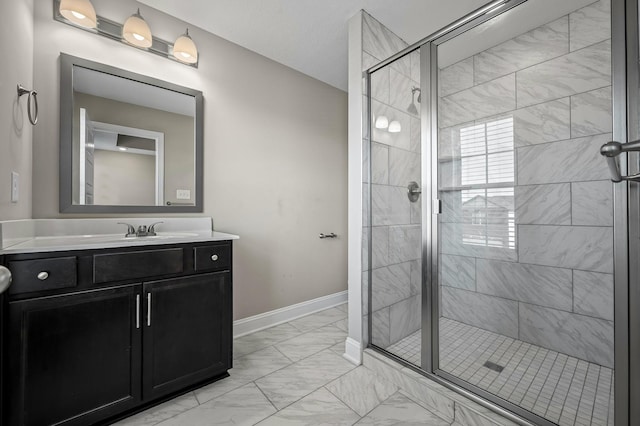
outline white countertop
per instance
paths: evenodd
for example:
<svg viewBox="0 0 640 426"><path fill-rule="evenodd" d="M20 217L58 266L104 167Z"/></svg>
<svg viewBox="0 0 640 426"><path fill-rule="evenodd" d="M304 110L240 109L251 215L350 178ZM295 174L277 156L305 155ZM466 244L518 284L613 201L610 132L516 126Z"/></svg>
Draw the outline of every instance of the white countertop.
<svg viewBox="0 0 640 426"><path fill-rule="evenodd" d="M119 218L115 219L54 219L14 221L0 222L0 254L17 254L94 249L202 242L222 241L239 239L239 236L211 230L212 225L211 218ZM137 237L125 237L126 227L117 222L131 223L135 227L156 222L165 222L156 227L157 236Z"/></svg>

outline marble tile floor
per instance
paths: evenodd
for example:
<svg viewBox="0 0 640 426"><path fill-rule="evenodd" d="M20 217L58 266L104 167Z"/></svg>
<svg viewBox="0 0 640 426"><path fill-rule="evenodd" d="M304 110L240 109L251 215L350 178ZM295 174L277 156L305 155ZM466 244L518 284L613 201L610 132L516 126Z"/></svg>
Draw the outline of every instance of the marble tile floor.
<svg viewBox="0 0 640 426"><path fill-rule="evenodd" d="M159 425L166 426L233 425L390 425L394 424L447 426L451 424L421 405L392 383L363 366L357 367L343 358L345 338L346 305L341 305L245 336L234 339L234 365L229 377L186 394L121 421L116 424L143 426Z"/></svg>
<svg viewBox="0 0 640 426"><path fill-rule="evenodd" d="M613 370L602 366L449 319L442 317L440 339L442 370L489 391L509 401L563 426L584 425L600 426L613 425ZM416 365L420 366L421 335L419 331L388 347L388 351ZM496 372L482 365L488 360L504 367L503 372Z"/></svg>

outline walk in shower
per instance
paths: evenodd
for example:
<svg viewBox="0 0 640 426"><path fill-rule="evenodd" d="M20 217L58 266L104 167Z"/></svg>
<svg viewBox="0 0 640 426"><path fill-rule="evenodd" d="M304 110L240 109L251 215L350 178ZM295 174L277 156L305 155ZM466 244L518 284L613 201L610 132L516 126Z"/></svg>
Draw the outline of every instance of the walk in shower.
<svg viewBox="0 0 640 426"><path fill-rule="evenodd" d="M611 9L611 0L572 0L568 1L522 0L496 3L427 39L424 43L370 69L366 78L369 114L368 197L368 319L370 345L392 355L415 368L478 395L539 425L614 425L615 377L614 274L614 198L615 186L599 147L614 138Z"/></svg>

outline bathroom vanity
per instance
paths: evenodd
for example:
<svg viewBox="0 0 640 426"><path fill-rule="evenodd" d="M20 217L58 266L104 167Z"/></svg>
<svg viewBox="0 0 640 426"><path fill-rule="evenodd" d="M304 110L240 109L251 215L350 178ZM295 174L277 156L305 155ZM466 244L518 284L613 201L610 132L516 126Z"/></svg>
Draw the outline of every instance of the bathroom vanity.
<svg viewBox="0 0 640 426"><path fill-rule="evenodd" d="M5 425L86 425L117 419L203 384L225 377L232 364L232 241L236 236L209 231L189 233L169 233L155 237L125 238L119 235L93 235L81 237L47 237L28 240L0 251L0 262L11 271L13 282L4 294L3 359L3 413Z"/></svg>

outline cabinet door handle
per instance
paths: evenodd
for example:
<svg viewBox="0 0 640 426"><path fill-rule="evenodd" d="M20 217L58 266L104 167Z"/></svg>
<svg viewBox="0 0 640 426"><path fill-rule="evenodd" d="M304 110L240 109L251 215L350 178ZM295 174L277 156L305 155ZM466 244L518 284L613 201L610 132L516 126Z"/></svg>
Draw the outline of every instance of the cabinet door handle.
<svg viewBox="0 0 640 426"><path fill-rule="evenodd" d="M218 256L217 254L213 254L211 257L212 262L213 261L217 261L219 257Z"/></svg>
<svg viewBox="0 0 640 426"><path fill-rule="evenodd" d="M139 329L140 327L140 296L138 293L136 296L136 328Z"/></svg>
<svg viewBox="0 0 640 426"><path fill-rule="evenodd" d="M37 278L42 281L43 281L49 278L49 273L45 271L43 271L37 274Z"/></svg>
<svg viewBox="0 0 640 426"><path fill-rule="evenodd" d="M147 325L148 327L151 326L151 308L152 298L151 293L148 293L147 296Z"/></svg>

